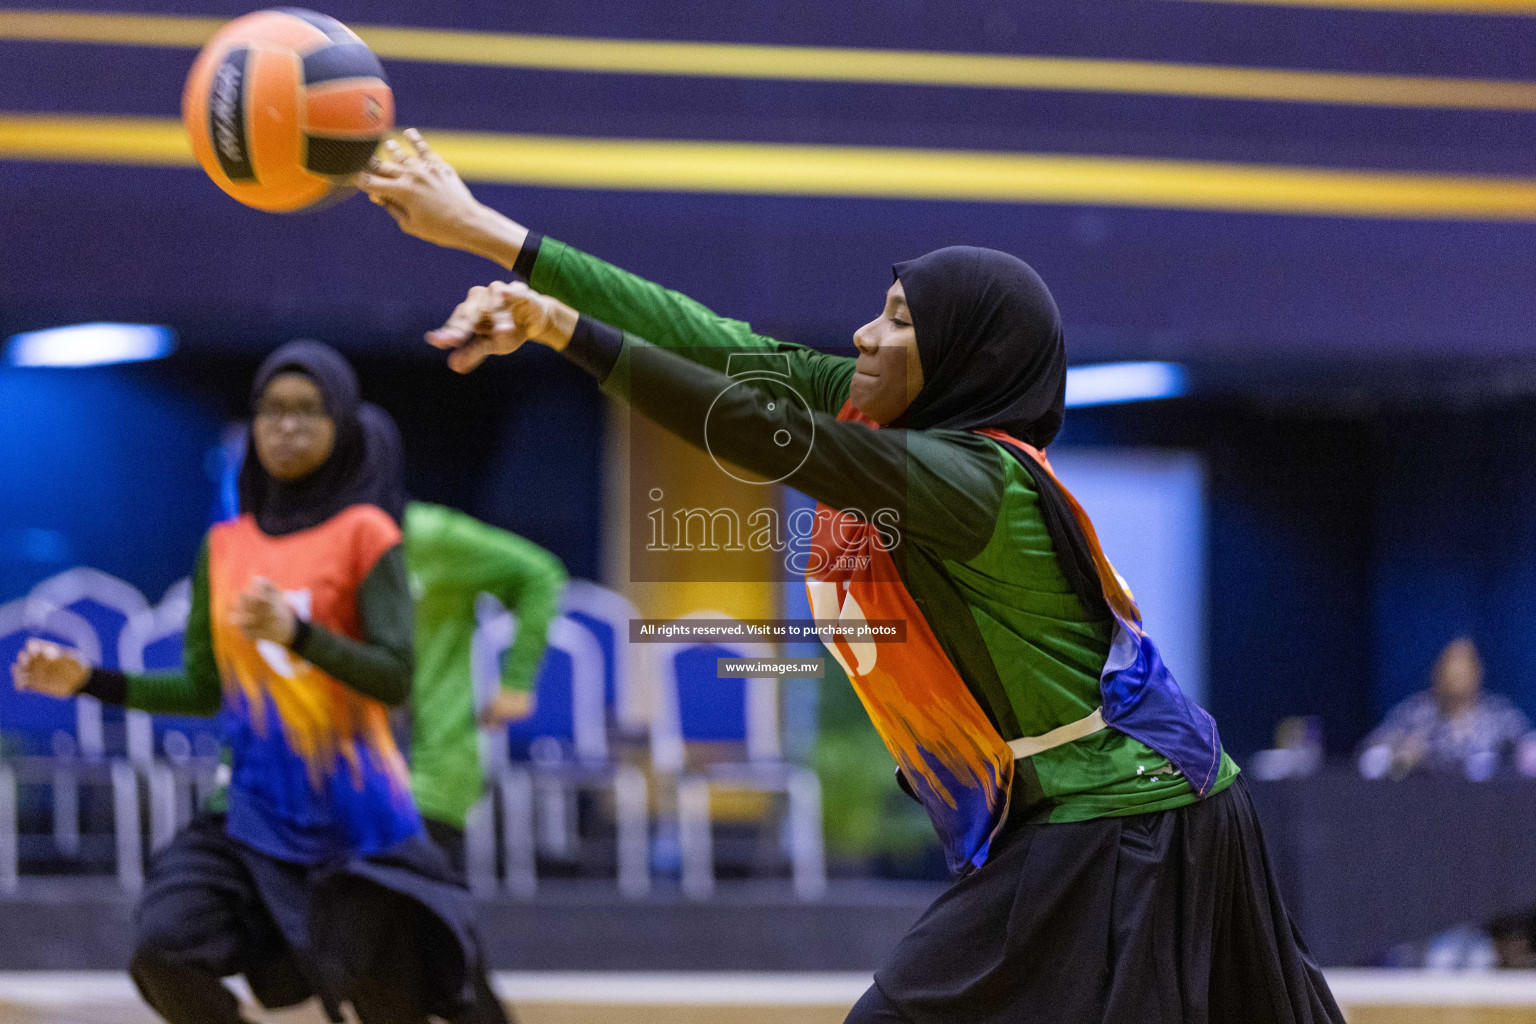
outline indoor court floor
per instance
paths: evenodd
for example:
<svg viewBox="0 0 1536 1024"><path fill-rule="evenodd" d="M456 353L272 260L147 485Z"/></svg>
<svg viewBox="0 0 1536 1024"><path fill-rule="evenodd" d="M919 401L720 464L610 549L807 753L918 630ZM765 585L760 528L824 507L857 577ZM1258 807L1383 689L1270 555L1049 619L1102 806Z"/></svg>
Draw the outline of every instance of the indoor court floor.
<svg viewBox="0 0 1536 1024"><path fill-rule="evenodd" d="M868 983L867 974L811 974L535 973L501 972L495 981L523 1024L837 1024ZM1352 1024L1536 1024L1536 973L1508 972L1480 976L1409 972L1345 970L1330 972L1331 983ZM156 1024L157 1020L137 999L127 976L117 972L0 972L0 1024ZM324 1016L312 1006L281 1013L250 1012L251 1021L263 1024L324 1024Z"/></svg>

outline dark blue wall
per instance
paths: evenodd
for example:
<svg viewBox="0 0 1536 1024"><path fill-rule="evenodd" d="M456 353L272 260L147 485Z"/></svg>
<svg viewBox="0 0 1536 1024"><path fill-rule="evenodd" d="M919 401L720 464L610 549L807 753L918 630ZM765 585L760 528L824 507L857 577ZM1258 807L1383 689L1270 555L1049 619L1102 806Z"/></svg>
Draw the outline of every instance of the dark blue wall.
<svg viewBox="0 0 1536 1024"><path fill-rule="evenodd" d="M1288 715L1322 715L1326 741L1334 751L1348 750L1373 723L1371 700L1371 554L1374 531L1373 482L1367 438L1361 424L1250 417L1225 424L1207 448L1210 472L1210 654L1208 690L1226 741L1234 751L1245 752L1270 746L1277 720Z"/></svg>
<svg viewBox="0 0 1536 1024"><path fill-rule="evenodd" d="M1536 645L1531 644L1536 621L1536 404L1525 402L1468 415L1406 415L1393 417L1376 426L1373 449L1379 486L1378 521L1373 556L1374 698L1380 709L1427 685L1428 668L1443 645L1463 633L1479 642L1487 670L1486 686L1512 696L1526 712L1536 718Z"/></svg>
<svg viewBox="0 0 1536 1024"><path fill-rule="evenodd" d="M547 350L535 346L515 358L494 361L466 377L447 371L436 354L413 360L359 359L365 393L375 394L401 425L406 447L408 487L412 496L456 506L490 523L523 535L559 555L572 575L595 579L600 575L604 409L602 397L587 375Z"/></svg>
<svg viewBox="0 0 1536 1024"><path fill-rule="evenodd" d="M210 511L213 485L206 467L208 450L217 443L222 407L218 395L191 385L159 365L146 364L86 370L0 369L0 601L20 596L37 580L74 565L90 565L130 581L154 602L168 585L189 572Z"/></svg>

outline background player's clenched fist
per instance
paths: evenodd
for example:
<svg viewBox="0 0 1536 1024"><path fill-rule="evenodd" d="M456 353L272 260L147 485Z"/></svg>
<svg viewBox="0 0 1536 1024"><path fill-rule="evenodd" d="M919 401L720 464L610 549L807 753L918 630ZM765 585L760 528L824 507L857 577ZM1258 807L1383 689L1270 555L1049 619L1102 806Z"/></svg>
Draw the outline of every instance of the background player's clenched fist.
<svg viewBox="0 0 1536 1024"><path fill-rule="evenodd" d="M13 665L12 672L15 685L18 689L60 698L72 697L84 686L89 676L89 667L69 650L51 642L35 638L29 640Z"/></svg>

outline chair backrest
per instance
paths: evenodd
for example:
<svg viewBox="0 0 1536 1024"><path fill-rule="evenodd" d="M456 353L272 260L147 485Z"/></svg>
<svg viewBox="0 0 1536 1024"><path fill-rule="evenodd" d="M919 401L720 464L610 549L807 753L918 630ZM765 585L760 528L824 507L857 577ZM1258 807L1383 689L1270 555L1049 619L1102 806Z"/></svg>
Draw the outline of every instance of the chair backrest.
<svg viewBox="0 0 1536 1024"><path fill-rule="evenodd" d="M535 680L536 707L533 716L508 725L504 741L497 736L498 749L510 744L523 745L548 737L558 741L582 761L604 761L608 756L603 683L603 652L592 632L562 615L550 623L546 654ZM472 672L479 704L499 686L502 656L516 636L516 617L490 595L482 595L476 606L480 622L472 646ZM498 751L491 756L497 762L503 755Z"/></svg>
<svg viewBox="0 0 1536 1024"><path fill-rule="evenodd" d="M57 574L36 584L29 593L29 598L71 611L85 619L95 630L102 653L102 667L122 668L118 661L119 638L128 621L148 609L148 603L136 587L104 572L88 567L76 567Z"/></svg>
<svg viewBox="0 0 1536 1024"><path fill-rule="evenodd" d="M95 631L101 651L100 666L107 668L122 668L119 659L119 640L128 620L148 609L148 602L136 587L103 571L85 565L66 570L40 582L29 593L29 597L73 612L88 622ZM77 731L82 753L99 754L105 751L109 734L107 724L125 721L125 711L114 707L103 709L100 704L87 698L79 702ZM114 745L113 754L123 749Z"/></svg>
<svg viewBox="0 0 1536 1024"><path fill-rule="evenodd" d="M145 608L129 618L118 638L117 661L123 671L134 673L178 668L182 665L184 636L191 605L192 588L190 579L184 579L169 587L158 605ZM153 759L156 731L174 730L185 733L214 732L212 720L192 719L179 716L151 716L145 712L131 711L126 714L128 756L135 764L147 764Z"/></svg>
<svg viewBox="0 0 1536 1024"><path fill-rule="evenodd" d="M730 741L744 742L749 762L774 761L780 758L777 682L773 677L720 679L717 672L717 658L773 658L774 650L770 644L745 641L711 641L707 642L667 642L650 645L655 653L657 690L651 725L651 749L653 766L659 771L680 772L686 763L686 746L689 742ZM694 612L681 618L730 619L719 612Z"/></svg>
<svg viewBox="0 0 1536 1024"><path fill-rule="evenodd" d="M71 736L84 756L99 756L105 751L100 703L89 697L77 698L73 703L15 690L8 678L0 688L0 725L27 739L34 752L47 752L53 734L61 732ZM0 605L0 670L6 673L29 638L47 639L72 649L90 665L102 664L101 644L95 628L82 615L30 596Z"/></svg>
<svg viewBox="0 0 1536 1024"><path fill-rule="evenodd" d="M623 595L586 580L574 579L568 582L562 598L563 611L570 618L593 633L604 654L604 695L617 727L622 733L641 733L649 723L651 701L646 679L640 670L634 646L630 641L630 621L639 618L638 609Z"/></svg>

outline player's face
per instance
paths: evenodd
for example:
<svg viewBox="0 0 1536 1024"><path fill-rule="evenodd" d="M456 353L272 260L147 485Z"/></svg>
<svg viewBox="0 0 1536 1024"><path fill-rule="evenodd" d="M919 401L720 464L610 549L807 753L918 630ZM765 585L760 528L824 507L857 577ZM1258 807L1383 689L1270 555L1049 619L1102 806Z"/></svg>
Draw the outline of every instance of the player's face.
<svg viewBox="0 0 1536 1024"><path fill-rule="evenodd" d="M322 394L313 380L303 373L282 373L275 377L265 388L257 405L253 431L256 453L261 466L272 477L281 481L291 481L305 477L320 467L331 454L335 441L335 424L327 412Z"/></svg>
<svg viewBox="0 0 1536 1024"><path fill-rule="evenodd" d="M912 318L901 283L897 280L886 293L884 308L880 316L860 328L853 337L858 351L856 371L850 383L850 399L857 410L881 424L890 423L906 410L923 387L923 376Z"/></svg>

